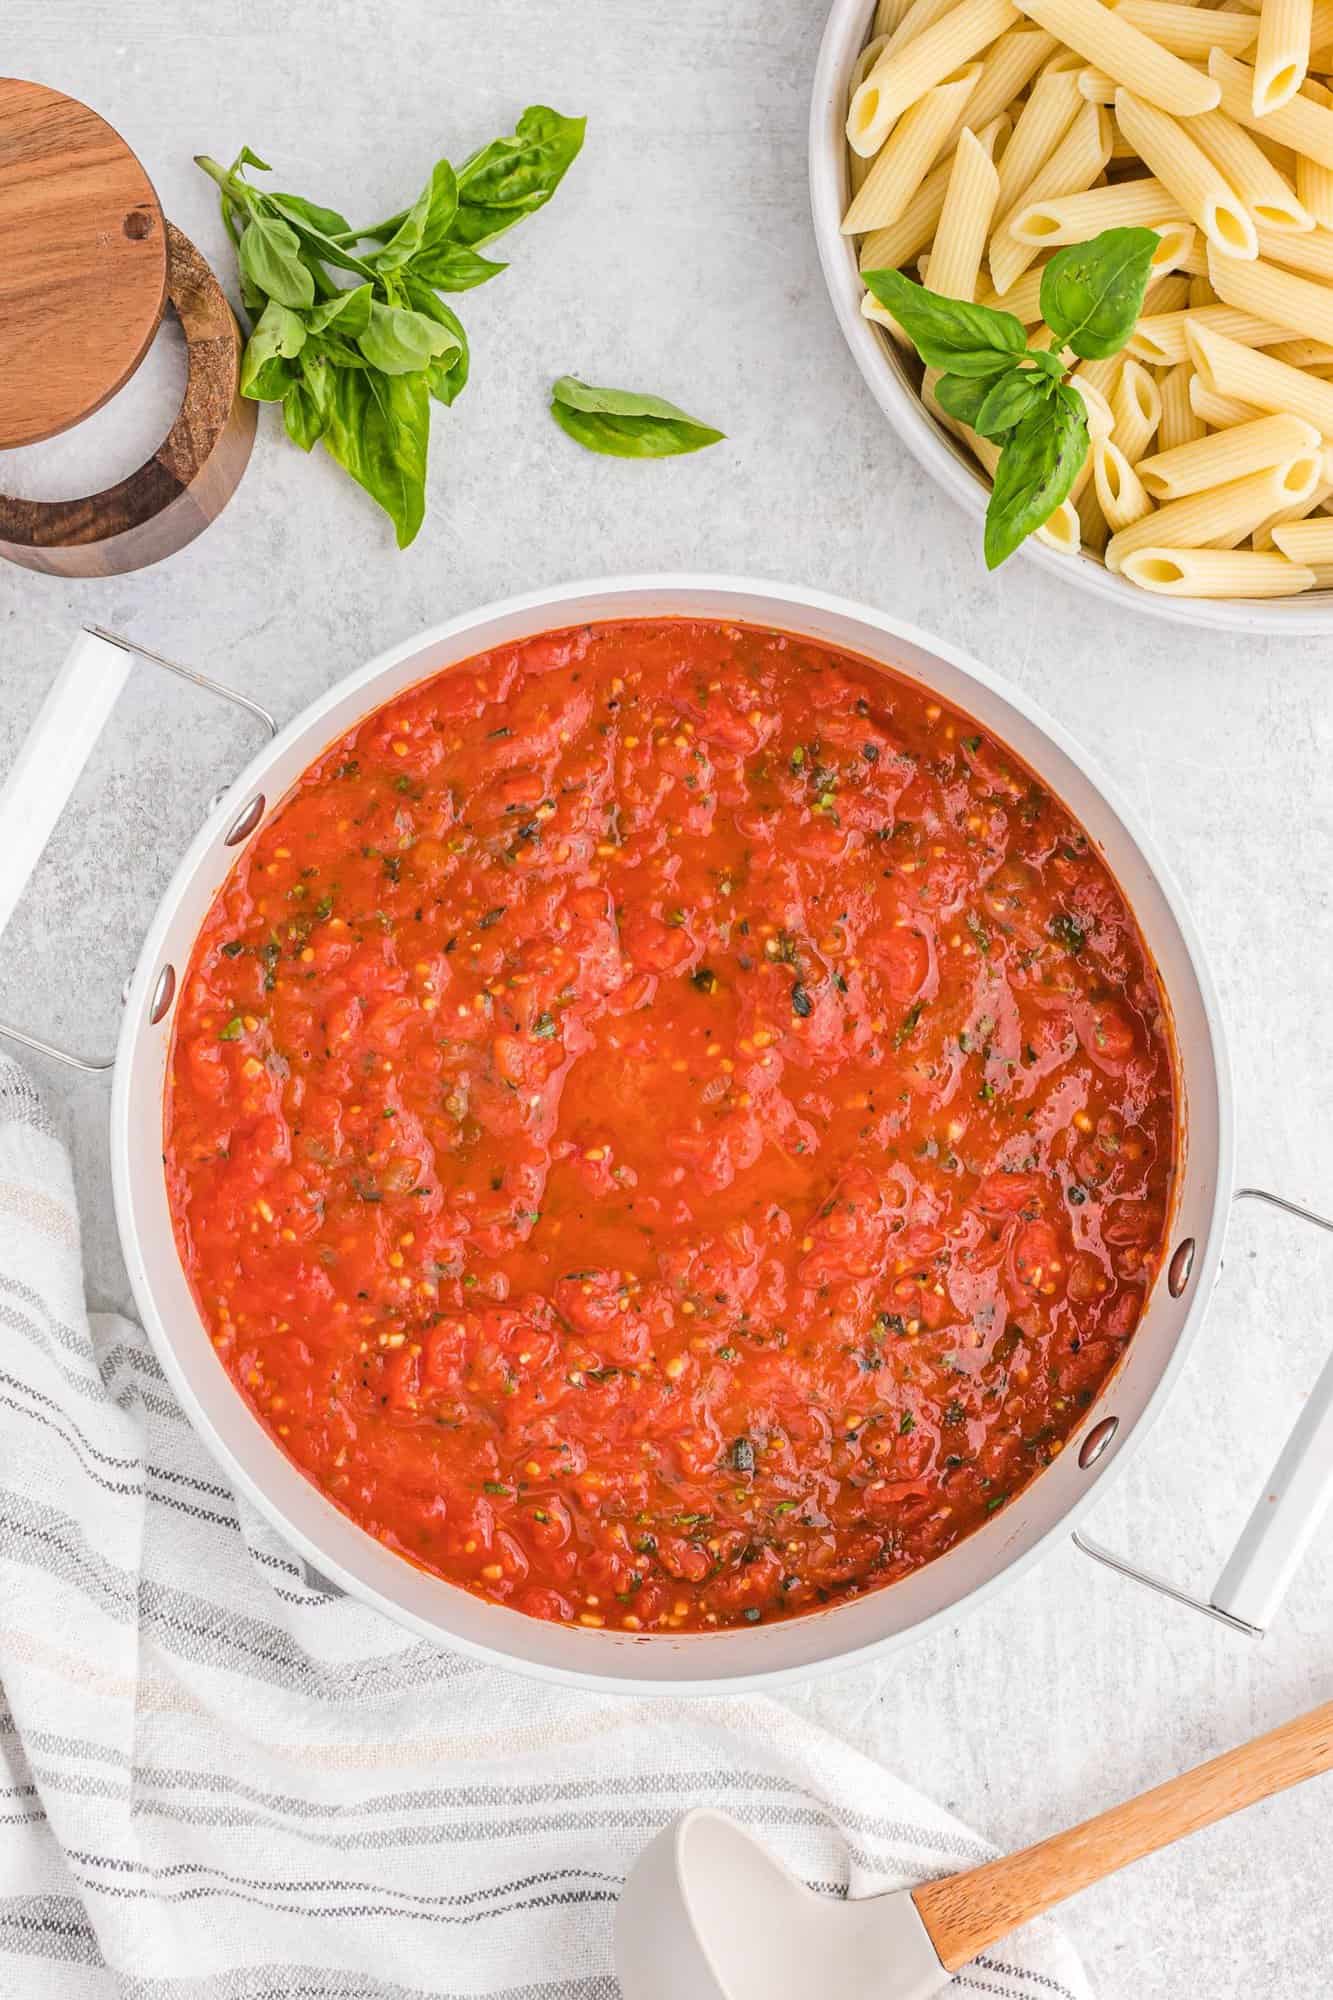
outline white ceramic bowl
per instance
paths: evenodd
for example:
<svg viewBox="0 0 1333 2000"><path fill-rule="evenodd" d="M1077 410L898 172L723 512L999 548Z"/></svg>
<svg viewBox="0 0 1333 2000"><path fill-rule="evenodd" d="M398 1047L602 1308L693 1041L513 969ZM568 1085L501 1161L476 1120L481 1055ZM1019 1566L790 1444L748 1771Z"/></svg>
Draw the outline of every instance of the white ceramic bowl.
<svg viewBox="0 0 1333 2000"><path fill-rule="evenodd" d="M849 197L844 123L853 67L868 37L876 0L833 0L815 71L809 130L809 176L814 227L823 271L839 324L864 378L886 416L921 464L977 521L977 564L982 564L981 527L990 487L966 450L924 408L909 369L886 333L861 313L862 288L853 240L839 232ZM1218 601L1169 597L1142 590L1107 569L1095 555L1061 555L1031 537L1019 555L1110 604L1192 626L1241 632L1305 635L1333 633L1333 591L1318 591L1287 599Z"/></svg>

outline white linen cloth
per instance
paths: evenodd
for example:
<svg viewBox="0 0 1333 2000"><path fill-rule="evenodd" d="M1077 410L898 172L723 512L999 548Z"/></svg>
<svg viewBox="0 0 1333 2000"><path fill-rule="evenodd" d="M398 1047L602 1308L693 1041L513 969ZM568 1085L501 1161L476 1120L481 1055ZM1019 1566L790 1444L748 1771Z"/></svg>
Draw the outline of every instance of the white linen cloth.
<svg viewBox="0 0 1333 2000"><path fill-rule="evenodd" d="M230 1491L175 1405L142 1330L122 1317L86 1314L69 1161L26 1074L0 1057L0 1872L0 1993L4 2000L455 2000L615 2000L610 1918L623 1874L650 1834L693 1803L734 1813L821 1890L858 1896L956 1869L991 1852L955 1820L857 1751L770 1699L638 1700L566 1692L495 1670L413 1639L356 1602L320 1594L275 1533ZM960 1989L1005 2000L1089 2000L1074 1953L1049 1922L997 1948L958 1979ZM828 1994L844 1991L831 1964Z"/></svg>

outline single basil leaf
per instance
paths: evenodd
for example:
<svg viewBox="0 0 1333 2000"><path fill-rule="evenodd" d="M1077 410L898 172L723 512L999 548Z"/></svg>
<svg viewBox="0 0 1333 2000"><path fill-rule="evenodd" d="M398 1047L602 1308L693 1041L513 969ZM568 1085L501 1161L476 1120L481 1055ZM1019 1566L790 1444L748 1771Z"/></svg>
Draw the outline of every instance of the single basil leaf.
<svg viewBox="0 0 1333 2000"><path fill-rule="evenodd" d="M935 384L936 399L947 414L975 429L977 415L996 378L992 376L982 377L967 377L944 373Z"/></svg>
<svg viewBox="0 0 1333 2000"><path fill-rule="evenodd" d="M571 376L564 376L553 385L551 412L564 431L590 451L625 457L662 457L693 452L722 440L725 434L690 417L678 407L656 396L588 385Z"/></svg>
<svg viewBox="0 0 1333 2000"><path fill-rule="evenodd" d="M894 270L863 271L863 280L876 299L894 315L928 366L960 375L979 376L998 373L1027 349L1027 332L1015 316L936 294Z"/></svg>
<svg viewBox="0 0 1333 2000"><path fill-rule="evenodd" d="M548 202L583 145L586 119L567 117L545 106L529 106L520 116L513 136L494 140L470 157L458 170L459 210L452 232L458 241L476 248Z"/></svg>
<svg viewBox="0 0 1333 2000"><path fill-rule="evenodd" d="M393 234L372 259L378 271L395 271L446 243L458 207L458 191L454 170L447 159L437 162L425 187Z"/></svg>
<svg viewBox="0 0 1333 2000"><path fill-rule="evenodd" d="M1068 385L1059 384L1048 402L1025 418L1004 445L996 470L985 522L984 549L987 568L993 570L1009 556L1032 531L1041 526L1067 496L1087 453L1089 440L1082 400Z"/></svg>
<svg viewBox="0 0 1333 2000"><path fill-rule="evenodd" d="M455 337L450 330L424 314L405 307L371 301L368 326L358 339L360 351L372 367L392 376L411 374L425 369L434 359L456 347Z"/></svg>
<svg viewBox="0 0 1333 2000"><path fill-rule="evenodd" d="M238 256L242 273L258 291L290 308L308 308L314 301L314 282L310 271L300 258L300 243L295 231L282 220L263 214L254 214L241 239Z"/></svg>
<svg viewBox="0 0 1333 2000"><path fill-rule="evenodd" d="M372 369L331 369L322 440L326 450L393 519L399 548L406 547L414 538L424 517L426 464L429 438L430 402L424 374L387 376Z"/></svg>
<svg viewBox="0 0 1333 2000"><path fill-rule="evenodd" d="M369 282L340 292L318 306L309 314L308 323L310 333L321 333L333 327L348 337L354 339L364 332L369 323L373 296L373 287Z"/></svg>
<svg viewBox="0 0 1333 2000"><path fill-rule="evenodd" d="M1050 399L1054 386L1047 375L1028 370L1015 369L990 383L972 427L991 441L1002 441L1016 426Z"/></svg>
<svg viewBox="0 0 1333 2000"><path fill-rule="evenodd" d="M1066 372L1066 364L1059 350L1048 349L1028 349L1027 361L1055 381L1061 380Z"/></svg>
<svg viewBox="0 0 1333 2000"><path fill-rule="evenodd" d="M451 241L422 250L411 262L411 274L437 289L452 292L461 292L475 288L507 269L506 264L488 260L467 245Z"/></svg>
<svg viewBox="0 0 1333 2000"><path fill-rule="evenodd" d="M291 372L271 364L298 355L307 338L307 327L300 315L275 299L269 299L246 345L242 359L240 378L241 393L252 399L264 401L279 400L286 392Z"/></svg>
<svg viewBox="0 0 1333 2000"><path fill-rule="evenodd" d="M1142 227L1106 230L1087 243L1059 250L1044 269L1040 289L1041 313L1058 339L1082 358L1105 358L1119 351L1129 337L1138 318L1159 239L1154 231Z"/></svg>
<svg viewBox="0 0 1333 2000"><path fill-rule="evenodd" d="M312 229L328 235L333 235L350 230L350 225L340 212L317 204L303 197L287 193L268 196L270 200L281 203L283 212L289 219L302 218Z"/></svg>
<svg viewBox="0 0 1333 2000"><path fill-rule="evenodd" d="M410 270L402 275L406 294L415 309L451 332L457 343L457 351L434 358L425 371L430 395L448 407L454 403L467 385L470 363L468 338L462 323L452 309L439 299L428 284L418 282Z"/></svg>
<svg viewBox="0 0 1333 2000"><path fill-rule="evenodd" d="M282 403L284 423L288 436L307 453L322 436L325 426L325 405L328 393L328 379L331 372L326 362L304 358L299 373L289 386Z"/></svg>
<svg viewBox="0 0 1333 2000"><path fill-rule="evenodd" d="M303 247L314 257L327 264L346 269L365 279L372 279L375 274L373 267L344 246L312 219L313 206L300 198L268 194L258 197L265 211L289 224Z"/></svg>

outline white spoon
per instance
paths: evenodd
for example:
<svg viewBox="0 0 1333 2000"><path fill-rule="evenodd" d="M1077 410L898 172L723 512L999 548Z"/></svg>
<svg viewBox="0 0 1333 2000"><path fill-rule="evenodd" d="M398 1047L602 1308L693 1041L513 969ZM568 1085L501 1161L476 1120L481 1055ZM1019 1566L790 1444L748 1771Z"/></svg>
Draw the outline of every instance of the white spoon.
<svg viewBox="0 0 1333 2000"><path fill-rule="evenodd" d="M924 2000L948 1983L952 1974L1010 1931L1119 1868L1251 1803L1333 1767L1333 1701L1306 1715L1038 1845L915 1889L847 1901L817 1896L729 1816L706 1809L693 1810L652 1839L627 1878L615 1919L615 1960L624 2000L815 2000L826 1992L844 2000Z"/></svg>

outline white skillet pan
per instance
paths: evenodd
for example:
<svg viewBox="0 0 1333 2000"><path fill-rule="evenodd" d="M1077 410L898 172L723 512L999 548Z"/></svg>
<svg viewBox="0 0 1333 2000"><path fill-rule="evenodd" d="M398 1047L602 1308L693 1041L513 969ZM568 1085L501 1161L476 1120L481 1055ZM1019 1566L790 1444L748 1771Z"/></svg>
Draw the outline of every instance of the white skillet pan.
<svg viewBox="0 0 1333 2000"><path fill-rule="evenodd" d="M1146 834L1062 728L961 651L885 614L817 592L722 576L655 576L576 584L512 599L440 625L359 668L280 730L219 799L180 864L149 928L128 992L112 1087L110 1146L115 1201L125 1259L142 1318L177 1398L234 1487L246 1494L317 1573L423 1636L544 1678L633 1692L716 1693L782 1684L866 1659L956 1616L1020 1572L1074 1525L1157 1413L1180 1370L1218 1271L1228 1206L1246 1194L1292 1209L1275 1196L1233 1186L1231 1094L1218 1003L1186 911ZM1079 817L1129 899L1160 972L1175 1023L1183 1091L1183 1153L1167 1258L1125 1359L1062 1454L990 1523L923 1569L873 1594L785 1623L696 1635L640 1636L552 1625L488 1603L415 1568L356 1527L309 1483L252 1416L214 1354L176 1255L161 1162L162 1102L174 996L202 919L238 851L326 745L400 690L487 649L588 620L690 617L772 626L891 665L979 720ZM0 795L0 930L9 916L137 655L172 667L122 639L81 633ZM1267 1624L1333 1490L1333 1360L1329 1363L1207 1604L1079 1539L1088 1552L1249 1634ZM100 1070L22 1031L0 1028L31 1049ZM264 711L213 682L203 685L240 702L272 730Z"/></svg>

